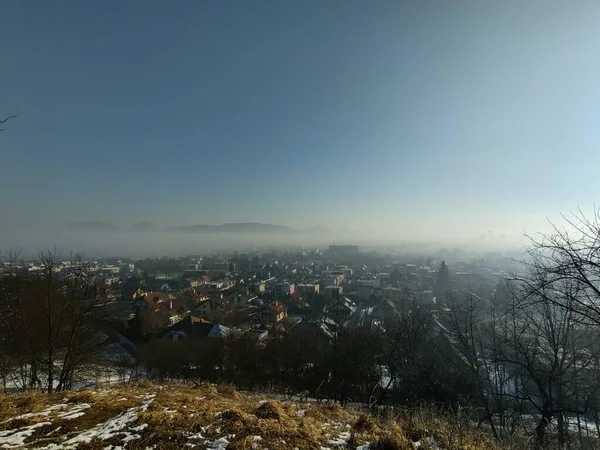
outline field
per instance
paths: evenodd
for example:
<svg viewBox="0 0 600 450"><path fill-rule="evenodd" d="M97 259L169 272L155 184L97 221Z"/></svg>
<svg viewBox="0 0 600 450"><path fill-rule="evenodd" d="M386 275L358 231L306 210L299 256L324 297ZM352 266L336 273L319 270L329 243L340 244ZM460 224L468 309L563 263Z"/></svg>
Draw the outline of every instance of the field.
<svg viewBox="0 0 600 450"><path fill-rule="evenodd" d="M409 416L379 420L353 409L344 409L335 404L276 401L260 395L244 395L227 385L207 385L193 386L140 384L54 394L28 393L12 395L0 395L0 448L24 448L57 450L70 449L174 449L253 450L314 449L318 450L346 448L361 450L412 450L416 449L473 450L498 448L485 431L476 429L455 419L419 412Z"/></svg>

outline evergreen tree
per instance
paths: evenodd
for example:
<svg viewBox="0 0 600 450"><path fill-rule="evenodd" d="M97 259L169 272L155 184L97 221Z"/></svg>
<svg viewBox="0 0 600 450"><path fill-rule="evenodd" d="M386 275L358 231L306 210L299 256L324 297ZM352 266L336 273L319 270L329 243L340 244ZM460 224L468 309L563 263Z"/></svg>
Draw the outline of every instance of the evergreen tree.
<svg viewBox="0 0 600 450"><path fill-rule="evenodd" d="M450 289L449 274L448 268L445 262L446 261L442 261L437 273L437 276L435 289L435 293L437 297L445 296Z"/></svg>

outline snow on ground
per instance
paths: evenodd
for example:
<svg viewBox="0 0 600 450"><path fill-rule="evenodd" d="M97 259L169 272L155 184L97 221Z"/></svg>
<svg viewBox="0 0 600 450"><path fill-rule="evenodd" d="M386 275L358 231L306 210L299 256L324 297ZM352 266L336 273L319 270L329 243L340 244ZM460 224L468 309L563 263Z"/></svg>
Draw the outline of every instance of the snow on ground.
<svg viewBox="0 0 600 450"><path fill-rule="evenodd" d="M16 420L29 419L37 417L48 417L52 416L54 412L67 409L53 416L61 419L70 420L83 416L85 410L90 408L92 406L86 403L78 404L69 409L70 404L66 403L51 405L42 411L33 413L28 413L13 417L2 422L0 424L4 424Z"/></svg>
<svg viewBox="0 0 600 450"><path fill-rule="evenodd" d="M17 416L4 421L0 423L1 424L7 423L14 420L28 419L36 417L46 416L46 417L50 415L54 411L66 408L69 405L65 404L60 404L52 405L48 407L44 410L39 412L33 413L28 413Z"/></svg>
<svg viewBox="0 0 600 450"><path fill-rule="evenodd" d="M34 433L36 429L52 423L50 422L42 422L27 426L21 428L2 431L0 433L0 448L7 449L16 448L20 447L24 445L24 441L28 438Z"/></svg>
<svg viewBox="0 0 600 450"><path fill-rule="evenodd" d="M146 411L154 399L156 394L149 394L142 397L143 401L141 405L131 408L119 415L80 433L59 444L49 444L44 447L35 447L41 450L63 450L74 449L80 444L90 442L94 439L105 440L117 436L121 437L124 445L128 442L142 437L138 433L146 428L148 424L141 424L135 427L128 426L138 420L138 413ZM55 418L65 420L71 420L82 416L91 406L86 403L76 405L70 409L66 409L70 405L66 404L53 405L40 412L21 415L8 420L21 419L27 419L35 417L46 417L51 420ZM25 445L25 440L31 437L37 428L52 424L50 420L32 425L10 430L0 431L0 448L8 449L21 447ZM52 412L65 410L51 417ZM26 443L29 445L34 443Z"/></svg>
<svg viewBox="0 0 600 450"><path fill-rule="evenodd" d="M426 443L427 447L425 448L430 449L437 450L441 450L437 443L435 439L431 437L428 437L421 440L414 442L412 442L414 448L417 449L424 445L422 441Z"/></svg>
<svg viewBox="0 0 600 450"><path fill-rule="evenodd" d="M136 427L130 427L130 430L136 432L136 433L139 432L143 431L144 429L148 427L148 424L142 424Z"/></svg>
<svg viewBox="0 0 600 450"><path fill-rule="evenodd" d="M75 406L71 409L67 411L61 413L57 415L58 418L66 420L71 420L82 416L85 414L85 410L92 407L87 403L83 403Z"/></svg>
<svg viewBox="0 0 600 450"><path fill-rule="evenodd" d="M139 406L131 408L121 414L77 435L58 446L52 449L67 449L74 448L81 443L88 443L95 439L105 440L117 436L122 436L124 442L140 438L139 434L134 434L129 431L124 430L129 424L138 420L137 413L146 411L154 399L155 394L150 394L145 396L144 402Z"/></svg>
<svg viewBox="0 0 600 450"><path fill-rule="evenodd" d="M344 431L339 434L337 438L329 440L328 444L336 446L347 446L348 444L348 440L349 440L351 436L351 432Z"/></svg>
<svg viewBox="0 0 600 450"><path fill-rule="evenodd" d="M209 445L206 450L222 450L226 449L226 448L229 443L229 441L225 438L223 437L216 440L209 444Z"/></svg>

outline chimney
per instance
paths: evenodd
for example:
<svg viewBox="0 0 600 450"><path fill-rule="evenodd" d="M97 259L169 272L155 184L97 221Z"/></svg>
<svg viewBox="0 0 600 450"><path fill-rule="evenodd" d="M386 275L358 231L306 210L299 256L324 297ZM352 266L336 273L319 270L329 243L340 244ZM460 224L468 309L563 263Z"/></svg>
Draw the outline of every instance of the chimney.
<svg viewBox="0 0 600 450"><path fill-rule="evenodd" d="M170 300L169 305L169 309L172 310L173 308L173 304L172 300Z"/></svg>

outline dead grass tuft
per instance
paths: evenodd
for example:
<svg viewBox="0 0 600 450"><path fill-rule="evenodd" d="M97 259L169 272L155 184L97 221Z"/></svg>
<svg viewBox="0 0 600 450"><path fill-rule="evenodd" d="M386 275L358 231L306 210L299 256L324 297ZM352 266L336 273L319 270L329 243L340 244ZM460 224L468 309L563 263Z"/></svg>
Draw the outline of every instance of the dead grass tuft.
<svg viewBox="0 0 600 450"><path fill-rule="evenodd" d="M142 378L140 379L135 381L130 383L130 384L133 388L148 389L155 387L155 386L152 382L152 381L146 378Z"/></svg>
<svg viewBox="0 0 600 450"><path fill-rule="evenodd" d="M236 421L242 421L247 418L247 414L237 409L231 409L233 410L228 410L221 413L220 418L225 421L231 422Z"/></svg>
<svg viewBox="0 0 600 450"><path fill-rule="evenodd" d="M371 433L378 429L377 423L375 422L373 418L365 414L361 414L354 424L353 426L353 430L359 433Z"/></svg>
<svg viewBox="0 0 600 450"><path fill-rule="evenodd" d="M287 415L279 402L268 401L263 403L256 409L254 413L258 418L265 419L273 419L279 421L288 416Z"/></svg>
<svg viewBox="0 0 600 450"><path fill-rule="evenodd" d="M91 390L86 390L66 392L65 397L68 403L94 403L97 397L97 393Z"/></svg>
<svg viewBox="0 0 600 450"><path fill-rule="evenodd" d="M381 434L375 444L371 448L371 450L413 450L414 448L413 444L409 441L399 429L392 429Z"/></svg>
<svg viewBox="0 0 600 450"><path fill-rule="evenodd" d="M28 391L14 397L13 403L20 413L26 413L39 411L43 409L48 403L50 396L47 394L42 393L38 391Z"/></svg>
<svg viewBox="0 0 600 450"><path fill-rule="evenodd" d="M237 399L241 398L241 396L233 386L228 384L221 384L216 387L216 391L220 394L222 395L230 398Z"/></svg>
<svg viewBox="0 0 600 450"><path fill-rule="evenodd" d="M3 420L5 416L13 415L14 406L10 400L10 398L8 395L0 393L0 421L2 421Z"/></svg>
<svg viewBox="0 0 600 450"><path fill-rule="evenodd" d="M198 388L208 395L217 396L219 395L219 391L218 391L216 386L212 384L203 384L205 385L198 386Z"/></svg>

